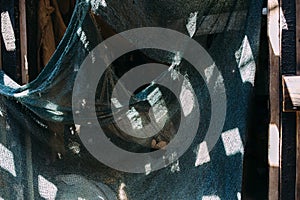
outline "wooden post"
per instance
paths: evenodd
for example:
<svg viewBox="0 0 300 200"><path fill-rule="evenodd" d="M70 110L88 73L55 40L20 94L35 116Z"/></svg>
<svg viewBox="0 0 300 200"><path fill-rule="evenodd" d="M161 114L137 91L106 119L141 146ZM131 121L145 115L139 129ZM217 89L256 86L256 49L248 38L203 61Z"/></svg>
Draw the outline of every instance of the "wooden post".
<svg viewBox="0 0 300 200"><path fill-rule="evenodd" d="M1 38L2 40L1 35L0 33L0 70L2 70L2 58L1 45Z"/></svg>
<svg viewBox="0 0 300 200"><path fill-rule="evenodd" d="M28 70L27 53L27 34L26 13L26 0L19 0L19 10L20 38L20 48L21 68L22 84L27 84L29 80ZM32 149L31 136L29 132L26 132L25 135L26 157L26 163L27 171L26 169L27 177L27 194L28 199L34 199L33 175L32 158Z"/></svg>
<svg viewBox="0 0 300 200"><path fill-rule="evenodd" d="M296 114L296 159L296 181L295 188L295 199L300 199L300 111L297 111ZM300 75L300 0L296 0L296 45L296 74L299 75Z"/></svg>
<svg viewBox="0 0 300 200"><path fill-rule="evenodd" d="M26 16L26 5L25 0L19 0L19 15L20 23L20 49L21 57L20 55L21 61L21 66L22 80L22 84L24 84L28 83L28 72L27 53L27 35Z"/></svg>
<svg viewBox="0 0 300 200"><path fill-rule="evenodd" d="M269 174L268 199L275 200L280 199L280 173L281 135L280 110L280 85L281 81L280 72L280 60L281 50L280 39L281 35L280 26L280 9L279 4L277 0L268 0L268 26L269 48L269 76L270 80L269 85L269 92L270 96L269 103L270 116L269 129L268 154Z"/></svg>

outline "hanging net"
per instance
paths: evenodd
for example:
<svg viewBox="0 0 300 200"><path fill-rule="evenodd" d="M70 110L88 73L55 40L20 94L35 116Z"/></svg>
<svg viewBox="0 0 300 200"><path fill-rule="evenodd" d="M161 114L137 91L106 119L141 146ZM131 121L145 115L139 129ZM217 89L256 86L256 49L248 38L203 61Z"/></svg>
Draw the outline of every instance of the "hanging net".
<svg viewBox="0 0 300 200"><path fill-rule="evenodd" d="M246 1L237 0L199 1L192 0L161 1L77 0L68 26L53 55L36 79L22 87L16 83L2 71L0 81L0 199L121 199L241 199L244 149L246 138L251 92L253 88L258 55L262 3L250 0ZM182 44L185 48L180 52L170 52L159 49L141 49L128 52L115 60L106 68L96 84L96 93L91 93L92 103L84 98L74 102L74 95L88 90L93 71L85 72L86 81L74 87L75 81L84 62L96 62L99 56L95 48L108 38L124 31L143 27L161 27L177 31L198 42L214 61L212 66L206 70L203 77L182 54L189 52L188 44ZM85 126L74 122L74 109L93 106L97 122L105 133L106 137L115 145L127 151L141 154L162 150L168 146L176 136L183 118L191 120L197 118L197 132L186 151L180 156L169 157L165 167L158 170L152 170L151 166L145 166L144 173L128 173L108 166L96 159L81 139ZM212 114L216 109L207 84L209 82L217 88L220 83L225 87L226 107L224 125L214 145L205 140ZM151 77L151 81L132 91L130 85L122 83L122 78L135 67L148 63L162 64L168 67L158 73L151 69L144 72L144 77ZM161 84L163 82L171 83L181 94L179 99L172 91ZM121 42L131 44L136 42L123 38ZM200 110L200 116L191 114L196 109ZM221 73L222 77L214 76L216 69ZM191 93L195 95L194 101L189 101ZM117 95L113 95L113 90L118 85ZM83 116L88 124L90 115ZM119 165L124 164L120 157ZM195 126L195 124L186 124L186 126ZM47 62L46 58L41 63Z"/></svg>

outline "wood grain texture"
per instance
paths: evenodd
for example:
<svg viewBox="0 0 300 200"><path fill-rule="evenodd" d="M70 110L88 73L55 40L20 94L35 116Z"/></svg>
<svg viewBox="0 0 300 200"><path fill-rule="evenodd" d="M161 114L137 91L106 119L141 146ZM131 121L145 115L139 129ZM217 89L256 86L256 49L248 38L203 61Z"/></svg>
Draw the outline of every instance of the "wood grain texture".
<svg viewBox="0 0 300 200"><path fill-rule="evenodd" d="M291 112L300 111L300 76L282 76L283 94L283 111L286 112Z"/></svg>
<svg viewBox="0 0 300 200"><path fill-rule="evenodd" d="M28 83L29 78L28 76L28 72L27 53L27 34L26 15L26 0L20 0L19 3L19 7L20 33L20 49L21 57L20 55L21 61L21 68L22 84L24 84Z"/></svg>
<svg viewBox="0 0 300 200"><path fill-rule="evenodd" d="M296 116L296 172L295 195L295 199L300 199L300 111L297 111ZM297 74L299 78L298 82L298 86L295 86L298 88L298 92L300 92L300 45L300 0L296 0L296 74ZM299 98L297 102L298 103L300 108L300 93L297 95Z"/></svg>
<svg viewBox="0 0 300 200"><path fill-rule="evenodd" d="M279 26L280 28L279 19L280 14L279 11L279 5L278 1L274 0L268 0L268 26L269 48L269 76L270 80L269 85L269 91L270 95L269 104L270 113L269 132L269 147L268 152L269 156L269 184L268 199L276 200L279 199L279 190L280 186L279 182L280 178L280 160L279 162L280 154L280 137L281 139L280 130L281 130L280 123L280 101L279 97L280 93L279 87L280 73L280 35ZM277 163L274 163L271 158L271 155L277 155L278 159ZM273 137L279 138L278 140L270 142ZM276 129L278 131L273 131Z"/></svg>

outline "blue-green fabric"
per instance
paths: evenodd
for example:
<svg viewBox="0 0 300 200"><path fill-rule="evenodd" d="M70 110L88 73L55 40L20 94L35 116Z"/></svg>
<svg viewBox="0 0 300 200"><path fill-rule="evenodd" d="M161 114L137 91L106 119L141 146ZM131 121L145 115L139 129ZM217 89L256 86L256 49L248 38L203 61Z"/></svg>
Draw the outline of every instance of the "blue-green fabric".
<svg viewBox="0 0 300 200"><path fill-rule="evenodd" d="M240 138L244 147L246 143L246 138L251 94L254 84L255 72L259 48L260 25L262 2L253 0L243 1L239 0L225 1L166 0L162 1L130 0L121 1L117 0L78 0L66 32L50 61L36 79L27 85L21 86L14 83L4 72L0 72L0 91L1 95L0 106L0 119L1 145L13 154L15 174L1 165L7 157L0 150L0 197L7 199L27 198L34 194L35 199L40 199L42 194L39 182L41 175L58 187L57 199L67 198L68 194L61 194L68 191L72 197L78 194L57 178L67 174L76 174L82 176L96 184L104 183L112 189L116 196L121 192L125 192L129 199L205 199L222 199L229 200L238 199L242 191L243 151L228 154L228 143L234 148L234 140ZM149 26L156 26L169 28L188 34L185 26L191 13L198 12L196 26L202 28L205 21L205 16L214 15L220 16L215 23L216 26L224 26L223 30L214 33L214 27L206 27L211 30L211 34L196 34L192 37L201 44L210 54L223 76L226 89L227 101L227 112L223 133L234 133L235 138L227 140L221 137L213 150L209 153L210 159L205 163L195 166L199 145L203 140L203 133L207 128L209 120L209 101L207 91L199 75L194 76L188 64L183 61L180 65L183 72L187 73L197 95L200 106L203 110L200 125L197 136L189 149L180 159L170 166L149 174L133 174L120 172L105 166L97 161L81 146L81 152L80 156L67 152L66 158L50 164L45 163L45 145L51 137L46 125L48 121L65 124L67 129L72 122L72 108L71 103L72 91L76 75L81 64L90 51L103 40L101 35L91 16L90 11L100 15L104 21L118 33L133 28ZM33 183L27 178L28 163L26 155L27 147L24 136L29 133L32 137L32 151ZM171 64L170 54L144 51L144 54L149 58ZM244 20L233 29L230 20L234 18L237 11L245 14ZM90 198L88 188L77 195L81 198ZM221 24L224 13L228 13L227 25ZM68 134L65 138L66 146L73 141ZM136 99L142 99L143 93L149 92L145 90L136 95ZM107 109L100 118L112 114ZM100 88L113 87L100 82ZM114 79L116 76L106 76L103 81L108 78ZM111 119L106 124L114 124ZM126 186L123 190L121 186L123 182ZM107 106L111 102L102 102ZM31 192L29 185L34 186ZM60 186L65 188L60 190Z"/></svg>

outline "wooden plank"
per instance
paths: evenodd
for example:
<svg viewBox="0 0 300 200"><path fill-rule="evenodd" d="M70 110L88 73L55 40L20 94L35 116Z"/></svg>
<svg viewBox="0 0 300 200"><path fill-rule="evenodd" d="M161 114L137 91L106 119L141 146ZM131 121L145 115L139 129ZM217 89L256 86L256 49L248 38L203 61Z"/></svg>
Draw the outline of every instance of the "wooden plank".
<svg viewBox="0 0 300 200"><path fill-rule="evenodd" d="M296 114L296 159L296 172L295 195L295 199L300 199L300 114L299 110ZM296 0L296 74L300 76L300 0Z"/></svg>
<svg viewBox="0 0 300 200"><path fill-rule="evenodd" d="M270 51L271 50L273 51L274 55L279 56L280 56L280 40L281 35L280 26L280 9L279 4L277 0L268 0L268 34L269 40L271 47Z"/></svg>
<svg viewBox="0 0 300 200"><path fill-rule="evenodd" d="M20 39L20 48L21 68L22 84L27 84L29 80L28 68L27 55L27 32L26 11L26 0L19 0L19 7ZM33 173L32 158L32 148L31 137L30 132L27 131L25 134L26 159L26 163L27 185L27 195L28 199L34 199Z"/></svg>
<svg viewBox="0 0 300 200"><path fill-rule="evenodd" d="M268 152L269 174L268 199L276 200L280 198L280 168L281 140L281 135L280 112L280 92L279 88L280 82L280 32L280 23L279 19L280 13L279 5L278 1L274 0L268 0L268 26L269 48L269 91L270 95L269 100L270 120L269 125L269 131L268 135L269 139Z"/></svg>
<svg viewBox="0 0 300 200"><path fill-rule="evenodd" d="M297 75L300 75L300 0L296 0L296 58L297 66L296 71Z"/></svg>
<svg viewBox="0 0 300 200"><path fill-rule="evenodd" d="M20 55L21 61L21 66L22 80L22 84L24 84L28 83L29 78L28 76L28 72L27 53L27 35L26 16L26 1L24 0L19 0L19 16L20 22L19 20L20 26L20 47L21 57Z"/></svg>
<svg viewBox="0 0 300 200"><path fill-rule="evenodd" d="M300 114L299 110L296 114L296 146L296 174L295 195L295 199L300 199Z"/></svg>
<svg viewBox="0 0 300 200"><path fill-rule="evenodd" d="M0 34L0 70L2 70L2 54L1 47L2 49L1 44L1 39L2 39Z"/></svg>
<svg viewBox="0 0 300 200"><path fill-rule="evenodd" d="M283 111L286 112L296 112L297 110L300 111L300 76L282 76L283 97Z"/></svg>

